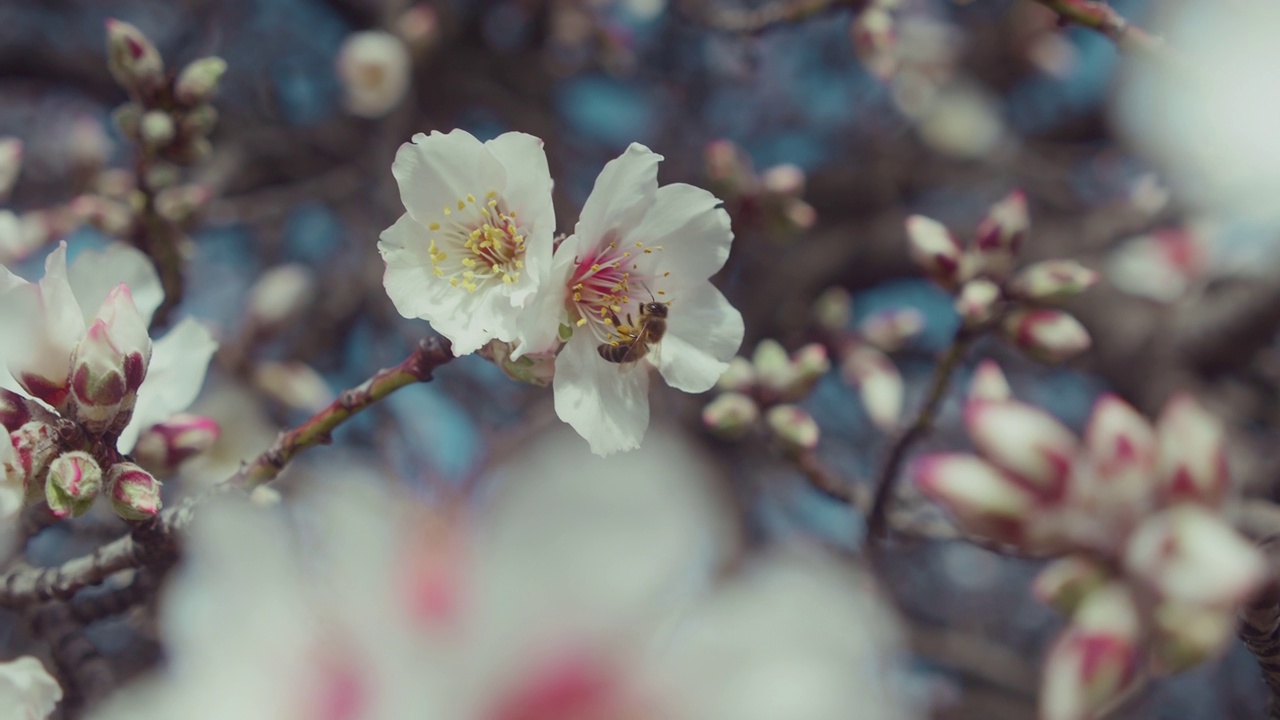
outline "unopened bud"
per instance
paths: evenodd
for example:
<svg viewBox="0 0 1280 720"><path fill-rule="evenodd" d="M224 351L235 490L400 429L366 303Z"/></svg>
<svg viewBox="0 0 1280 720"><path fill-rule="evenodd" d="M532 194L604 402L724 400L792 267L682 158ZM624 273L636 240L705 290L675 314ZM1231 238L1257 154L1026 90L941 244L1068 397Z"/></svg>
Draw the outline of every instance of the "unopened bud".
<svg viewBox="0 0 1280 720"><path fill-rule="evenodd" d="M207 450L216 442L220 434L220 428L217 422L210 418L186 414L177 414L165 421L151 426L140 433L132 453L136 461L151 472L162 475L169 475L183 462Z"/></svg>
<svg viewBox="0 0 1280 720"><path fill-rule="evenodd" d="M158 214L170 222L180 225L189 222L207 206L212 194L208 187L201 185L181 185L179 186L166 188L158 193L155 200L155 207Z"/></svg>
<svg viewBox="0 0 1280 720"><path fill-rule="evenodd" d="M1073 316L1061 311L1050 309L1030 309L1011 312L1003 324L1004 335L1007 339L1030 356L1043 362L1052 363L1062 362L1088 349L1092 343L1089 333Z"/></svg>
<svg viewBox="0 0 1280 720"><path fill-rule="evenodd" d="M134 214L131 208L122 202L97 195L81 195L70 202L71 212L78 218L104 233L116 237L122 237L128 233L134 222Z"/></svg>
<svg viewBox="0 0 1280 720"><path fill-rule="evenodd" d="M1154 611L1154 631L1150 649L1155 672L1174 673L1196 666L1221 654L1235 636L1237 621L1235 608L1209 608L1166 601L1159 604Z"/></svg>
<svg viewBox="0 0 1280 720"><path fill-rule="evenodd" d="M338 79L344 90L344 101L347 111L360 117L374 118L384 116L400 104L408 88L411 77L411 60L404 44L398 37L382 31L368 30L351 34L344 42L339 52L336 64Z"/></svg>
<svg viewBox="0 0 1280 720"><path fill-rule="evenodd" d="M767 192L786 197L798 197L803 194L805 185L805 175L803 170L794 164L783 164L766 169L761 175L762 188Z"/></svg>
<svg viewBox="0 0 1280 720"><path fill-rule="evenodd" d="M984 400L997 401L1008 400L1012 398L1012 391L1003 372L994 360L985 359L978 364L975 370L969 386L968 397L974 400Z"/></svg>
<svg viewBox="0 0 1280 720"><path fill-rule="evenodd" d="M144 109L136 103L127 103L116 108L112 113L113 122L126 139L137 142L141 141L141 128Z"/></svg>
<svg viewBox="0 0 1280 720"><path fill-rule="evenodd" d="M0 198L6 197L11 191L21 170L24 151L23 143L16 138L10 137L0 138Z"/></svg>
<svg viewBox="0 0 1280 720"><path fill-rule="evenodd" d="M774 339L765 339L758 344L752 356L752 361L757 381L761 386L773 392L781 394L785 392L796 378L791 362L784 347Z"/></svg>
<svg viewBox="0 0 1280 720"><path fill-rule="evenodd" d="M1260 550L1244 538L1222 518L1202 506L1191 504L1180 504L1147 518L1131 536L1124 553L1124 566L1130 575L1145 582L1162 597L1177 602L1206 606L1229 607L1248 600L1267 577L1268 565Z"/></svg>
<svg viewBox="0 0 1280 720"><path fill-rule="evenodd" d="M817 211L812 205L800 199L787 198L782 206L782 214L786 221L795 229L804 230L811 229L817 222Z"/></svg>
<svg viewBox="0 0 1280 720"><path fill-rule="evenodd" d="M319 373L305 363L292 361L288 362L264 362L257 365L253 373L254 385L266 395L289 407L314 413L322 409L333 401L334 395L329 385ZM530 365L539 359L527 354L513 363L518 365L527 358ZM552 364L554 358L548 358Z"/></svg>
<svg viewBox="0 0 1280 720"><path fill-rule="evenodd" d="M1122 583L1114 582L1092 592L1081 603L1072 623L1053 646L1045 663L1041 695L1041 717L1047 720L1078 720L1095 716L1096 712L1122 692L1136 677L1141 622L1134 597Z"/></svg>
<svg viewBox="0 0 1280 720"><path fill-rule="evenodd" d="M811 389L813 384L830 370L831 364L826 347L819 343L810 343L798 349L792 356L792 365L797 377L797 382L807 386L805 394Z"/></svg>
<svg viewBox="0 0 1280 720"><path fill-rule="evenodd" d="M1027 534L1027 524L1032 521L1037 499L1016 481L985 461L973 455L957 453L943 453L925 456L913 464L911 474L920 490L928 497L945 508L960 528L972 535L1014 545L1022 544Z"/></svg>
<svg viewBox="0 0 1280 720"><path fill-rule="evenodd" d="M82 451L72 451L60 455L50 463L45 490L46 500L54 516L60 518L77 517L87 512L102 489L103 475L101 468L91 455Z"/></svg>
<svg viewBox="0 0 1280 720"><path fill-rule="evenodd" d="M820 439L820 430L814 418L804 409L794 405L785 404L774 406L767 411L765 417L767 425L789 453L815 449Z"/></svg>
<svg viewBox="0 0 1280 720"><path fill-rule="evenodd" d="M76 420L92 433L99 434L107 431L119 412L131 413L137 392L145 378L151 355L152 345L146 326L134 303L128 287L122 283L108 294L101 308L73 354L71 387Z"/></svg>
<svg viewBox="0 0 1280 720"><path fill-rule="evenodd" d="M1012 272L1029 228L1029 219L1025 196L1021 191L1014 191L992 206L986 218L979 224L975 239L975 246L980 262L980 272L997 280L1004 280Z"/></svg>
<svg viewBox="0 0 1280 720"><path fill-rule="evenodd" d="M899 350L909 341L919 335L924 327L924 315L914 308L893 308L875 312L864 319L860 326L860 333L867 342L886 352L893 352Z"/></svg>
<svg viewBox="0 0 1280 720"><path fill-rule="evenodd" d="M1188 394L1179 394L1168 401L1157 420L1157 435L1159 439L1159 476L1162 493L1169 503L1186 501L1197 502L1216 508L1226 499L1230 486L1226 447L1226 431L1221 422Z"/></svg>
<svg viewBox="0 0 1280 720"><path fill-rule="evenodd" d="M813 307L813 316L818 325L824 329L833 332L840 332L847 328L852 319L852 301L849 292L841 287L831 287L824 291L815 301Z"/></svg>
<svg viewBox="0 0 1280 720"><path fill-rule="evenodd" d="M156 516L161 508L161 483L143 468L131 463L117 463L108 470L106 482L109 488L112 507L116 514L127 520L144 520Z"/></svg>
<svg viewBox="0 0 1280 720"><path fill-rule="evenodd" d="M25 424L10 433L10 438L19 459L24 475L24 496L29 503L45 495L44 480L47 468L59 451L58 439L53 428L44 422L33 421Z"/></svg>
<svg viewBox="0 0 1280 720"><path fill-rule="evenodd" d="M1084 555L1070 555L1051 562L1040 571L1033 581L1031 588L1034 596L1042 602L1053 607L1065 615L1071 616L1084 598L1109 580L1109 574L1105 567Z"/></svg>
<svg viewBox="0 0 1280 720"><path fill-rule="evenodd" d="M752 362L740 356L736 356L729 361L729 367L717 382L717 388L723 391L730 391L748 393L756 384L756 373Z"/></svg>
<svg viewBox="0 0 1280 720"><path fill-rule="evenodd" d="M174 137L176 133L176 127L172 116L167 112L159 110L151 110L142 116L139 128L141 140L148 148L157 149L166 146Z"/></svg>
<svg viewBox="0 0 1280 720"><path fill-rule="evenodd" d="M0 388L0 425L9 428L18 428L30 420L32 415L30 401L18 394L8 389Z"/></svg>
<svg viewBox="0 0 1280 720"><path fill-rule="evenodd" d="M219 82L227 68L226 62L220 57L204 57L196 60L187 65L179 74L174 86L175 100L190 108L212 100L217 91Z"/></svg>
<svg viewBox="0 0 1280 720"><path fill-rule="evenodd" d="M896 428L901 416L905 391L903 380L897 368L885 354L868 345L859 345L846 352L841 364L841 376L846 383L857 389L865 411L873 423L883 431L890 431Z"/></svg>
<svg viewBox="0 0 1280 720"><path fill-rule="evenodd" d="M702 413L702 420L705 427L717 436L727 440L735 440L745 436L758 420L760 415L759 407L754 400L744 394L733 392L727 392L721 394L705 406Z"/></svg>
<svg viewBox="0 0 1280 720"><path fill-rule="evenodd" d="M512 356L515 349L511 343L494 339L479 349L478 354L496 365L511 379L539 387L545 387L553 381L555 370L555 355L553 351L542 353L527 353L513 360ZM329 394L328 385L318 375L313 379L298 377L289 378L281 377L273 379L264 376L257 379L259 386L282 402L297 407L294 402L317 402L321 393ZM268 374L279 372L288 373L288 365L273 369L267 369ZM275 390L266 390L266 383L279 382L283 385ZM286 387L290 382L295 386L291 388ZM288 393L282 396L279 392Z"/></svg>
<svg viewBox="0 0 1280 720"><path fill-rule="evenodd" d="M871 74L882 81L889 80L894 74L898 66L897 47L897 38L893 16L882 6L871 4L856 16L850 29L851 36L856 54L863 65Z"/></svg>
<svg viewBox="0 0 1280 720"><path fill-rule="evenodd" d="M997 304L1000 299L1000 288L988 279L978 278L964 284L955 303L955 308L964 326L968 328L974 328L989 322L995 315Z"/></svg>
<svg viewBox="0 0 1280 720"><path fill-rule="evenodd" d="M908 238L910 257L927 275L945 288L953 288L958 280L963 250L959 243L944 225L930 218L919 215L908 216L905 224Z"/></svg>
<svg viewBox="0 0 1280 720"><path fill-rule="evenodd" d="M1075 261L1058 259L1039 262L1031 265L1018 272L1009 284L1009 291L1017 298L1045 302L1065 299L1079 294L1096 284L1098 280L1098 274Z"/></svg>
<svg viewBox="0 0 1280 720"><path fill-rule="evenodd" d="M430 48L438 39L440 31L438 14L434 7L427 3L420 3L410 8L400 15L395 24L396 33L408 46L416 52L421 52Z"/></svg>
<svg viewBox="0 0 1280 720"><path fill-rule="evenodd" d="M212 105L202 104L184 113L179 122L179 127L184 134L193 137L204 137L210 134L216 126L218 118L218 112Z"/></svg>
<svg viewBox="0 0 1280 720"><path fill-rule="evenodd" d="M121 86L132 93L148 94L164 82L164 64L159 52L147 37L134 25L109 18L106 22L108 62L109 72Z"/></svg>
<svg viewBox="0 0 1280 720"><path fill-rule="evenodd" d="M1000 467L1016 475L1045 501L1056 501L1061 499L1070 475L1072 460L1079 452L1076 436L1058 420L1040 408L1016 401L968 400L964 410L964 419L967 431L973 443L984 456Z"/></svg>
<svg viewBox="0 0 1280 720"><path fill-rule="evenodd" d="M247 308L248 317L255 327L268 331L289 322L305 310L311 302L315 287L314 275L307 266L297 263L275 266L264 273L250 290Z"/></svg>

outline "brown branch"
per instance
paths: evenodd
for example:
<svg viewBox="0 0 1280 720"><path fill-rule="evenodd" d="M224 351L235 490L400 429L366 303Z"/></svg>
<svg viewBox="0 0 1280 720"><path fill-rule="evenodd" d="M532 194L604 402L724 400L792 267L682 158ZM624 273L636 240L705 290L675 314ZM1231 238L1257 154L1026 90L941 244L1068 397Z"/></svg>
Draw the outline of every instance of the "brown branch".
<svg viewBox="0 0 1280 720"><path fill-rule="evenodd" d="M1258 659L1262 674L1270 694L1268 717L1274 720L1280 720L1280 605L1269 603L1262 606L1247 606L1241 609L1239 635L1244 644Z"/></svg>
<svg viewBox="0 0 1280 720"><path fill-rule="evenodd" d="M114 674L111 666L100 654L97 648L82 632L82 626L73 619L67 607L61 604L52 604L41 608L30 616L31 626L35 634L48 642L52 656L67 696L62 703L64 714L69 714L70 709L90 707L111 693L115 686Z"/></svg>
<svg viewBox="0 0 1280 720"><path fill-rule="evenodd" d="M719 6L716 0L683 0L675 6L686 18L709 29L733 34L757 34L782 26L794 23L826 12L846 8L858 8L865 4L866 0L774 0L762 6L751 8Z"/></svg>
<svg viewBox="0 0 1280 720"><path fill-rule="evenodd" d="M1164 42L1141 28L1133 25L1106 3L1093 0L1031 0L1057 13L1062 21L1090 29L1104 35L1113 41L1122 52L1141 53L1152 57L1167 58L1168 52Z"/></svg>
<svg viewBox="0 0 1280 720"><path fill-rule="evenodd" d="M70 618L81 625L85 625L122 614L150 599L160 583L160 573L149 570L138 570L127 584L99 594L72 598L66 605Z"/></svg>

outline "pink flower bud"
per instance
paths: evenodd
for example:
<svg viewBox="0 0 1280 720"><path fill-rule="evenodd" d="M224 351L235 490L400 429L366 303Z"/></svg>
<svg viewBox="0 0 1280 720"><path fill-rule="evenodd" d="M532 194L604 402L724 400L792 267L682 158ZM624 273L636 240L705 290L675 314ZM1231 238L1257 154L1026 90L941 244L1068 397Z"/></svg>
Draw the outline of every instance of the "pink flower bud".
<svg viewBox="0 0 1280 720"><path fill-rule="evenodd" d="M792 198L801 196L804 192L805 182L805 176L804 171L794 164L782 164L770 168L762 172L761 177L762 186L765 191L773 194Z"/></svg>
<svg viewBox="0 0 1280 720"><path fill-rule="evenodd" d="M420 3L410 8L400 15L395 24L395 29L397 33L413 50L421 52L430 48L438 40L440 32L439 21L436 9L427 3Z"/></svg>
<svg viewBox="0 0 1280 720"><path fill-rule="evenodd" d="M108 69L121 87L134 94L148 94L164 83L164 66L161 56L149 39L134 25L109 18L106 22Z"/></svg>
<svg viewBox="0 0 1280 720"><path fill-rule="evenodd" d="M292 263L274 267L263 274L250 290L247 308L248 316L255 326L267 331L277 328L299 316L310 304L315 292L314 276L309 268L302 264Z"/></svg>
<svg viewBox="0 0 1280 720"><path fill-rule="evenodd" d="M1074 261L1058 259L1039 262L1023 269L1010 281L1008 288L1011 294L1021 299L1045 302L1065 299L1079 294L1096 284L1099 278L1098 273Z"/></svg>
<svg viewBox="0 0 1280 720"><path fill-rule="evenodd" d="M1205 409L1188 394L1180 394L1168 401L1157 420L1157 433L1159 440L1159 475L1163 493L1169 502L1192 501L1215 507L1224 502L1230 488L1230 481L1226 451L1226 433L1220 421Z"/></svg>
<svg viewBox="0 0 1280 720"><path fill-rule="evenodd" d="M820 431L816 422L808 412L798 406L785 404L772 407L765 414L766 423L787 451L794 452L816 449L820 436Z"/></svg>
<svg viewBox="0 0 1280 720"><path fill-rule="evenodd" d="M176 100L186 106L193 107L207 102L213 98L217 91L219 83L227 68L226 62L221 57L204 57L196 60L187 65L179 74L174 86L174 95Z"/></svg>
<svg viewBox="0 0 1280 720"><path fill-rule="evenodd" d="M406 47L398 37L382 31L368 30L351 34L343 43L336 62L336 73L344 91L344 100L347 111L360 117L375 118L386 115L400 103L408 88L411 77L411 61Z"/></svg>
<svg viewBox="0 0 1280 720"><path fill-rule="evenodd" d="M60 455L50 463L45 488L47 502L54 516L61 518L81 516L89 510L102 488L103 474L98 464L91 455L82 451L72 451Z"/></svg>
<svg viewBox="0 0 1280 720"><path fill-rule="evenodd" d="M21 426L9 434L23 472L24 499L29 502L41 498L45 493L45 477L47 469L60 448L57 436L53 428L44 422L32 421Z"/></svg>
<svg viewBox="0 0 1280 720"><path fill-rule="evenodd" d="M126 235L133 226L135 218L133 210L125 203L97 195L82 195L72 200L69 206L72 214L76 217L106 234L118 237Z"/></svg>
<svg viewBox="0 0 1280 720"><path fill-rule="evenodd" d="M735 440L745 436L758 420L760 415L759 406L749 397L737 392L727 392L721 394L705 406L702 413L702 420L705 427L717 436L727 440Z"/></svg>
<svg viewBox="0 0 1280 720"><path fill-rule="evenodd" d="M978 278L967 282L963 285L954 305L965 327L973 328L988 322L993 318L1001 295L999 287L989 280Z"/></svg>
<svg viewBox="0 0 1280 720"><path fill-rule="evenodd" d="M904 384L898 369L884 353L868 345L858 345L847 351L841 365L841 376L847 384L858 389L859 395L868 416L877 427L886 432L896 428L901 416L904 394Z"/></svg>
<svg viewBox="0 0 1280 720"><path fill-rule="evenodd" d="M945 226L935 220L919 215L912 215L905 220L911 259L927 274L946 289L954 287L958 279L963 251L960 244Z"/></svg>
<svg viewBox="0 0 1280 720"><path fill-rule="evenodd" d="M1244 538L1219 516L1199 505L1182 503L1148 518L1132 535L1124 552L1124 565L1128 573L1145 582L1163 597L1178 602L1217 607L1229 607L1249 599L1267 577L1267 562L1259 549Z"/></svg>
<svg viewBox="0 0 1280 720"><path fill-rule="evenodd" d="M95 318L73 355L71 385L76 420L97 435L106 432L119 412L131 412L150 360L151 342L145 325L126 285L120 284L108 294Z"/></svg>
<svg viewBox="0 0 1280 720"><path fill-rule="evenodd" d="M969 400L964 411L967 432L982 455L1027 484L1028 488L1047 502L1056 502L1063 497L1074 457L1078 451L1077 441L1069 429L1043 410L1017 401Z"/></svg>
<svg viewBox="0 0 1280 720"><path fill-rule="evenodd" d="M212 192L208 187L200 185L180 185L173 187L165 188L158 193L155 200L155 209L160 216L173 223L181 225L190 221L202 211L208 204L212 197Z"/></svg>
<svg viewBox="0 0 1280 720"><path fill-rule="evenodd" d="M860 332L865 340L886 352L893 352L900 349L910 340L918 335L924 329L924 315L913 308L894 308L873 313L863 320L860 327Z"/></svg>
<svg viewBox="0 0 1280 720"><path fill-rule="evenodd" d="M974 400L1004 401L1012 399L1012 391L1004 374L995 360L985 359L977 365L970 383L968 394L969 399Z"/></svg>
<svg viewBox="0 0 1280 720"><path fill-rule="evenodd" d="M897 38L893 16L879 5L871 4L858 14L850 29L855 52L865 68L874 76L886 82L893 77L898 65Z"/></svg>
<svg viewBox="0 0 1280 720"><path fill-rule="evenodd" d="M997 280L1003 280L1012 272L1029 227L1029 218L1024 194L1020 191L1014 191L991 207L986 218L979 224L975 238L975 249L980 260L979 267L980 272Z"/></svg>
<svg viewBox="0 0 1280 720"><path fill-rule="evenodd" d="M961 528L972 535L1015 545L1021 544L1025 537L1027 524L1032 521L1036 506L1035 496L1014 480L976 456L956 453L926 455L913 464L911 473L918 486L925 495L945 508Z"/></svg>
<svg viewBox="0 0 1280 720"><path fill-rule="evenodd" d="M795 371L784 347L774 339L765 339L758 344L752 356L752 360L757 382L763 387L777 394L784 394L796 379Z"/></svg>
<svg viewBox="0 0 1280 720"><path fill-rule="evenodd" d="M1117 470L1133 467L1139 468L1148 473L1153 469L1156 457L1156 435L1148 421L1130 405L1115 395L1105 394L1095 402L1084 436L1085 445L1098 470L1107 475Z"/></svg>
<svg viewBox="0 0 1280 720"><path fill-rule="evenodd" d="M1079 606L1072 623L1052 646L1044 665L1041 695L1041 717L1045 720L1086 720L1093 717L1098 710L1125 690L1135 677L1138 664L1138 644L1141 625L1137 606L1131 594L1123 584L1116 582L1098 589L1088 595Z"/></svg>
<svg viewBox="0 0 1280 720"><path fill-rule="evenodd" d="M253 384L267 396L289 407L313 413L322 409L333 401L335 396L328 383L318 372L304 363L293 361L289 362L264 362L257 365L253 372ZM526 355L510 364L518 368L532 368L542 360L541 369L554 371L554 356L540 356Z"/></svg>
<svg viewBox="0 0 1280 720"><path fill-rule="evenodd" d="M1203 607L1166 601L1157 606L1154 612L1154 631L1149 647L1154 671L1164 673L1174 673L1189 669L1221 654L1235 636L1237 621L1235 607Z"/></svg>
<svg viewBox="0 0 1280 720"><path fill-rule="evenodd" d="M0 198L6 197L11 191L16 181L21 169L24 151L24 147L21 140L11 137L0 138Z"/></svg>
<svg viewBox="0 0 1280 720"><path fill-rule="evenodd" d="M1011 312L1004 322L1003 331L1007 339L1030 356L1043 362L1052 363L1062 362L1088 349L1092 342L1087 330L1073 316L1057 310L1047 309L1029 309Z"/></svg>
<svg viewBox="0 0 1280 720"><path fill-rule="evenodd" d="M729 361L729 366L717 383L717 388L723 391L749 393L756 383L756 372L752 362L740 356L736 356Z"/></svg>
<svg viewBox="0 0 1280 720"><path fill-rule="evenodd" d="M1051 562L1041 570L1032 583L1032 592L1037 599L1069 616L1073 614L1083 599L1110 579L1107 569L1095 561L1083 555L1070 555Z"/></svg>
<svg viewBox="0 0 1280 720"><path fill-rule="evenodd" d="M798 397L807 396L816 382L831 369L831 365L825 345L818 343L810 343L798 349L791 357L792 369L796 376L789 394Z"/></svg>
<svg viewBox="0 0 1280 720"><path fill-rule="evenodd" d="M130 463L117 463L109 469L107 479L113 511L126 520L143 520L156 516L161 508L161 483L145 470L137 465Z"/></svg>
<svg viewBox="0 0 1280 720"><path fill-rule="evenodd" d="M813 316L818 325L824 329L833 332L839 332L847 328L852 318L852 301L849 292L841 287L831 287L818 296L813 305Z"/></svg>
<svg viewBox="0 0 1280 720"><path fill-rule="evenodd" d="M32 414L30 402L25 398L10 390L0 388L0 425L9 428L18 428L30 420Z"/></svg>
<svg viewBox="0 0 1280 720"><path fill-rule="evenodd" d="M178 414L161 423L156 424L143 431L139 436L132 453L138 464L157 474L168 475L186 460L210 448L220 436L220 426L213 419L196 415Z"/></svg>

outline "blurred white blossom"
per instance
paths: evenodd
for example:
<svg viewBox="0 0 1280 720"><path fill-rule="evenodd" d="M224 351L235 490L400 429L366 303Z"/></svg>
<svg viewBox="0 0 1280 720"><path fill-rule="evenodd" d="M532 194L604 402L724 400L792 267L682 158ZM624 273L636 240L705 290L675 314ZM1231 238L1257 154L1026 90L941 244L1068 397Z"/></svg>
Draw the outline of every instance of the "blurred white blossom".
<svg viewBox="0 0 1280 720"><path fill-rule="evenodd" d="M348 112L361 117L374 118L383 116L395 109L404 98L412 78L411 59L407 48L401 39L387 32L376 30L367 30L350 34L344 41L336 60L336 73L344 92L344 103Z"/></svg>
<svg viewBox="0 0 1280 720"><path fill-rule="evenodd" d="M42 720L52 713L63 696L62 689L37 658L24 656L8 662L0 663L0 716L7 720Z"/></svg>

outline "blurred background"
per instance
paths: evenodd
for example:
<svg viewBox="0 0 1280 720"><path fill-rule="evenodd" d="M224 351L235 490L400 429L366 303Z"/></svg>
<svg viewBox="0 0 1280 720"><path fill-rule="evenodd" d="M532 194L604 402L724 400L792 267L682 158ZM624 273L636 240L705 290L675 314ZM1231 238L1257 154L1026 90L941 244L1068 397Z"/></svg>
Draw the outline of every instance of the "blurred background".
<svg viewBox="0 0 1280 720"><path fill-rule="evenodd" d="M395 150L414 133L461 127L484 140L515 129L543 137L554 178L558 230L568 233L602 165L635 140L665 156L659 180L706 186L726 200L738 239L718 283L746 318L745 355L766 337L791 349L824 337L814 324L814 301L830 287L849 291L848 328L885 309L915 308L923 327L893 358L904 379L907 414L920 402L936 357L958 326L951 298L919 276L907 255L902 220L914 212L938 218L966 239L992 203L1018 187L1027 193L1033 223L1024 258L1072 257L1103 272L1107 281L1070 306L1092 334L1093 349L1067 368L1037 365L991 339L966 356L935 433L916 450L963 447L958 399L978 358L999 359L1019 398L1043 406L1079 430L1096 395L1112 389L1151 413L1178 387L1205 393L1235 429L1236 469L1251 493L1270 497L1280 362L1273 349L1279 308L1269 226L1190 211L1170 189L1159 164L1126 143L1116 99L1126 70L1113 42L1099 34L1058 24L1052 12L1030 0L904 0L892 9L892 46L854 32L867 2L807 0L164 0L5 0L0 3L0 132L25 142L22 172L7 204L22 220L22 243L0 249L0 261L35 275L51 242L65 236L73 253L108 241L109 222L82 224L84 193L110 197L133 174L134 152L110 116L127 97L106 71L103 23L109 16L135 24L155 43L171 69L208 54L226 59L210 152L184 174L184 182L208 190L181 241L183 300L176 313L206 320L223 343L195 411L219 419L224 435L212 452L182 468L187 489L223 479L273 438L376 370L400 361L429 327L400 318L383 291L377 237L402 211L390 169ZM944 719L1033 717L1039 657L1062 620L1025 590L1037 566L957 542L914 541L892 547L885 578L911 632L919 691ZM282 480L282 488L353 462L433 499L473 491L488 472L556 423L550 391L514 383L489 363L471 357L443 368L434 383L406 388L340 429L333 448L314 451ZM654 418L716 458L753 541L801 533L852 551L862 531L858 513L820 493L766 443L725 443L705 433L698 417L706 400L662 389L654 395ZM1252 659L1238 647L1222 661L1152 685L1116 718L1258 717L1263 699ZM880 461L887 437L834 369L804 403L823 428L818 455L850 483L866 482ZM143 667L153 658L133 631L108 623L93 630L101 650ZM32 557L49 562L81 552L93 541L57 529L42 535ZM1114 0L1113 7L1139 24L1154 19L1145 0Z"/></svg>

